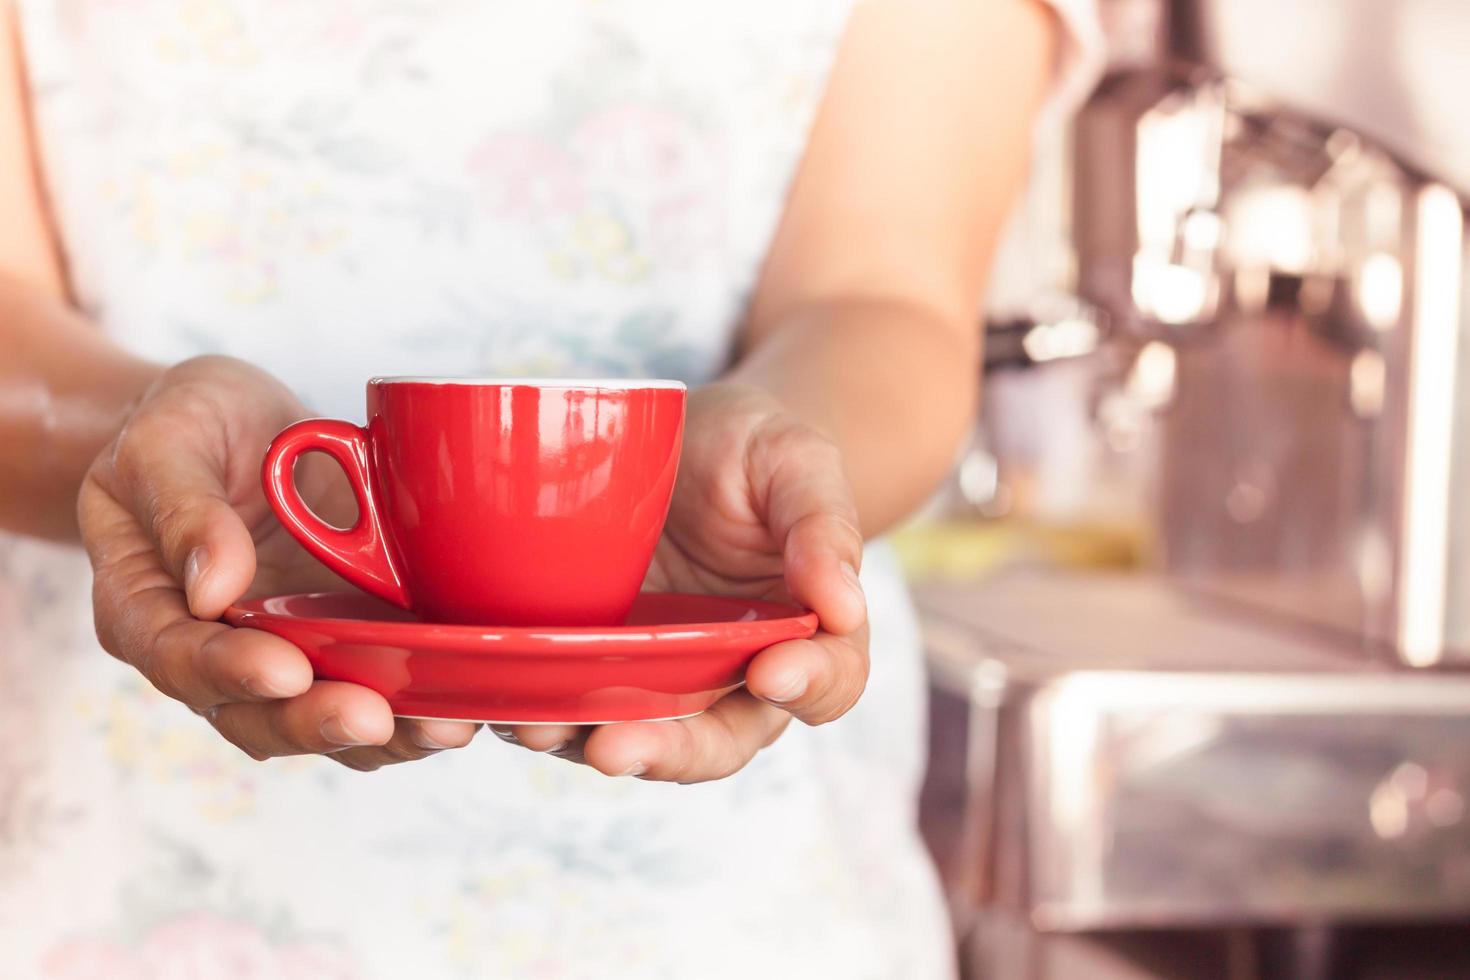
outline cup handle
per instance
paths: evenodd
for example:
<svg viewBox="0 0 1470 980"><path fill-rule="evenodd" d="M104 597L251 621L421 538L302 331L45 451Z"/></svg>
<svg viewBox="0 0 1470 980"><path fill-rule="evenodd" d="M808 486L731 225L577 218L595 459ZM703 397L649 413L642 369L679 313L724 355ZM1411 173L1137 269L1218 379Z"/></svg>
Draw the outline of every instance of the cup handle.
<svg viewBox="0 0 1470 980"><path fill-rule="evenodd" d="M332 571L367 592L406 609L410 604L409 594L383 530L369 472L368 436L365 429L344 421L325 419L307 419L287 427L275 437L266 452L262 468L262 488L277 518L305 549ZM325 452L343 468L356 496L359 517L351 528L341 529L328 524L311 511L301 496L294 480L294 465L303 452Z"/></svg>

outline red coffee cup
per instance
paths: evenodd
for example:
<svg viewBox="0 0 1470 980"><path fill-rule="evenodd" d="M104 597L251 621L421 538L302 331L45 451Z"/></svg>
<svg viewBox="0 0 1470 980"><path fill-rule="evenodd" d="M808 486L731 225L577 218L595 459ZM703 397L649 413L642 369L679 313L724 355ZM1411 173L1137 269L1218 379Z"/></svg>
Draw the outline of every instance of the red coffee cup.
<svg viewBox="0 0 1470 980"><path fill-rule="evenodd" d="M676 381L488 380L374 377L367 385L367 427L330 419L308 419L284 429L267 449L262 475L265 494L281 523L322 563L358 587L434 622L504 626L614 625L622 623L640 589L669 508L682 438L686 390ZM353 528L340 529L323 522L306 506L294 482L293 467L302 453L324 451L343 467L357 497L359 516Z"/></svg>

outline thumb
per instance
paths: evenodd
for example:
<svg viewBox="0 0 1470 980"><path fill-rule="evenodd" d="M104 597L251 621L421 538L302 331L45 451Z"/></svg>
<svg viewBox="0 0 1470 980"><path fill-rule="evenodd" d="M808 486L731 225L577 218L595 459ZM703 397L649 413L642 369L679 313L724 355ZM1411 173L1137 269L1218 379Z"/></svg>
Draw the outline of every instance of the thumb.
<svg viewBox="0 0 1470 980"><path fill-rule="evenodd" d="M161 423L137 418L120 437L114 465L121 485L121 501L154 541L164 567L184 589L191 614L202 620L215 620L247 590L256 572L255 546L249 530L230 502L223 476L225 446L203 450Z"/></svg>
<svg viewBox="0 0 1470 980"><path fill-rule="evenodd" d="M836 446L814 433L795 447L790 439L783 440L786 450L771 468L766 492L768 525L777 542L781 542L787 588L795 600L816 612L824 630L841 636L851 633L866 623L866 602L857 574L861 564L863 542L854 501Z"/></svg>

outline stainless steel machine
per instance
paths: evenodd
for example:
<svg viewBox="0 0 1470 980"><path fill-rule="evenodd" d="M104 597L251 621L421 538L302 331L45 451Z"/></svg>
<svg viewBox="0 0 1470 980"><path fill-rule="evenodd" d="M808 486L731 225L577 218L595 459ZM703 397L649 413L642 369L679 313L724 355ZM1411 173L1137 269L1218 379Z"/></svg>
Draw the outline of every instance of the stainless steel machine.
<svg viewBox="0 0 1470 980"><path fill-rule="evenodd" d="M1037 572L920 588L935 687L934 757L924 809L972 974L990 977L1337 977L1470 975L1470 948L1405 931L1470 920L1470 676L1470 517L1470 252L1464 215L1470 186L1470 6L1455 0L1319 0L1285 5L1256 0L1116 0L1105 8L1118 45L1114 66L1072 127L1067 215L1075 305L1060 317L1005 322L991 363L1010 371L1045 371L1072 353L1102 365L1090 375L1099 439L1122 417L1136 432L1118 451L1132 452L1158 557L1151 575L1104 578Z"/></svg>

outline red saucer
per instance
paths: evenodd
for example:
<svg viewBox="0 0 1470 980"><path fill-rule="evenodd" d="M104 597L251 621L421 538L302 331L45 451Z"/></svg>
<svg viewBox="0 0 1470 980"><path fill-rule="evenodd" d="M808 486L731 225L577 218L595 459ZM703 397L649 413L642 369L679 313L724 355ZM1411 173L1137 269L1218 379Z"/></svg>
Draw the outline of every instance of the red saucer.
<svg viewBox="0 0 1470 980"><path fill-rule="evenodd" d="M623 627L501 628L422 623L411 613L360 593L311 593L240 601L223 616L231 625L273 632L300 647L312 662L317 678L355 682L384 694L397 715L504 723L562 723L587 724L686 717L700 712L743 682L745 666L762 649L785 640L810 637L816 631L817 617L791 606L766 601L672 593L642 593Z"/></svg>

